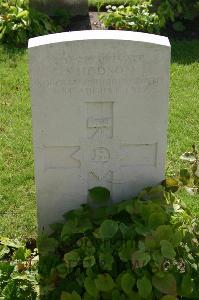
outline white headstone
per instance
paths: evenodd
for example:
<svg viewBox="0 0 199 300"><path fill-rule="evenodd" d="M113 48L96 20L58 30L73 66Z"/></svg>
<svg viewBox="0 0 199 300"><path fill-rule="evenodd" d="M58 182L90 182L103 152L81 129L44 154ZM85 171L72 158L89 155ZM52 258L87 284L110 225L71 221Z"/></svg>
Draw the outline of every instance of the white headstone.
<svg viewBox="0 0 199 300"><path fill-rule="evenodd" d="M53 16L57 15L57 10L63 9L67 9L70 13L72 16L81 15L87 15L88 13L88 0L30 0L30 4L31 6L40 10L43 12L47 13L48 15Z"/></svg>
<svg viewBox="0 0 199 300"><path fill-rule="evenodd" d="M48 224L60 220L63 213L70 209L76 208L87 200L87 190L95 186L105 186L110 190L112 196L116 201L125 199L134 195L147 186L158 184L164 177L164 170L166 150L167 122L169 85L170 45L167 38L149 34L120 31L81 31L56 34L34 38L29 41L31 88L33 123L33 132L36 182L40 228L46 228Z"/></svg>

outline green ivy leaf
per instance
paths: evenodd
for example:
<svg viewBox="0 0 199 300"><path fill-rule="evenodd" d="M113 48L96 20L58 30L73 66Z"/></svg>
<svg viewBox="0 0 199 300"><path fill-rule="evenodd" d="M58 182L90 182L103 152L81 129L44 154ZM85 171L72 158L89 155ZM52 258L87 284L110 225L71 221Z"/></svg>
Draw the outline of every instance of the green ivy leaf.
<svg viewBox="0 0 199 300"><path fill-rule="evenodd" d="M80 260L80 257L78 251L74 250L73 250L69 252L64 255L64 260L66 264L69 269L72 269L77 266Z"/></svg>
<svg viewBox="0 0 199 300"><path fill-rule="evenodd" d="M56 268L57 271L60 278L64 278L62 279L66 278L66 277L68 273L67 267L66 264L62 263L64 264L59 264Z"/></svg>
<svg viewBox="0 0 199 300"><path fill-rule="evenodd" d="M154 237L151 235L150 235L146 237L145 240L145 246L146 250L153 250L158 248L158 244Z"/></svg>
<svg viewBox="0 0 199 300"><path fill-rule="evenodd" d="M156 241L160 243L162 239L163 240L167 240L170 241L170 240L173 235L173 231L171 226L169 225L161 225L154 231L153 235Z"/></svg>
<svg viewBox="0 0 199 300"><path fill-rule="evenodd" d="M121 278L121 285L122 289L127 295L131 292L132 292L133 287L135 284L135 278L132 273L124 273Z"/></svg>
<svg viewBox="0 0 199 300"><path fill-rule="evenodd" d="M120 290L113 290L112 294L111 297L112 295L111 299L114 300L121 300L121 295L119 291Z"/></svg>
<svg viewBox="0 0 199 300"><path fill-rule="evenodd" d="M62 229L61 236L61 238L63 241L67 240L74 232L75 227L76 229L77 223L77 219L71 219L73 220L68 220L64 225Z"/></svg>
<svg viewBox="0 0 199 300"><path fill-rule="evenodd" d="M164 262L164 258L159 251L154 251L152 254L152 259L153 259L155 263L160 265Z"/></svg>
<svg viewBox="0 0 199 300"><path fill-rule="evenodd" d="M145 299L148 299L152 291L152 286L150 280L146 277L142 277L142 278L137 280L137 286L139 293L140 296Z"/></svg>
<svg viewBox="0 0 199 300"><path fill-rule="evenodd" d="M103 220L107 219L108 215L107 216L107 212L106 208L108 207L98 207L96 208L92 208L91 213L91 217L94 223L98 225L99 224L101 224Z"/></svg>
<svg viewBox="0 0 199 300"><path fill-rule="evenodd" d="M98 204L103 204L107 203L110 199L110 191L104 187L95 187L91 189L89 189L89 198L91 198L92 202Z"/></svg>
<svg viewBox="0 0 199 300"><path fill-rule="evenodd" d="M139 222L136 222L136 226L135 229L136 233L143 236L147 236L150 232L150 228L147 226L146 226Z"/></svg>
<svg viewBox="0 0 199 300"><path fill-rule="evenodd" d="M59 244L57 240L53 238L45 237L40 237L38 241L38 247L41 255L45 255L50 253L54 253L57 248Z"/></svg>
<svg viewBox="0 0 199 300"><path fill-rule="evenodd" d="M77 226L75 230L75 233L85 233L87 231L92 229L93 227L92 223L89 221L88 217L81 217L78 219L78 223Z"/></svg>
<svg viewBox="0 0 199 300"><path fill-rule="evenodd" d="M171 242L174 247L175 247L179 246L183 239L183 235L182 231L177 231L179 230L175 231L172 237L171 238Z"/></svg>
<svg viewBox="0 0 199 300"><path fill-rule="evenodd" d="M92 297L97 297L99 293L99 292L96 286L94 279L93 279L89 277L88 276L85 280L84 284L85 288L89 295L94 296Z"/></svg>
<svg viewBox="0 0 199 300"><path fill-rule="evenodd" d="M165 294L174 295L176 295L176 282L175 278L172 274L168 273L165 273L165 276L161 278L156 275L152 277L152 283L155 288L159 291Z"/></svg>
<svg viewBox="0 0 199 300"><path fill-rule="evenodd" d="M92 224L89 220L87 216L79 216L74 219L68 220L64 225L62 229L61 235L61 239L64 241L66 241L72 235L76 233L84 233L87 231L92 229L93 228Z"/></svg>
<svg viewBox="0 0 199 300"><path fill-rule="evenodd" d="M86 256L83 261L83 267L86 268L90 268L95 265L96 261L95 263L95 257L93 256Z"/></svg>
<svg viewBox="0 0 199 300"><path fill-rule="evenodd" d="M98 290L102 292L107 292L111 291L114 287L115 286L114 282L112 278L109 274L105 273L107 274L102 274L98 275L96 279L95 278L95 283Z"/></svg>
<svg viewBox="0 0 199 300"><path fill-rule="evenodd" d="M143 205L141 206L140 213L143 219L146 223L148 221L150 216L151 216L152 212L152 208L149 204L149 202L143 202Z"/></svg>
<svg viewBox="0 0 199 300"><path fill-rule="evenodd" d="M114 261L114 259L112 255L108 253L100 253L99 256L99 263L102 270L112 271L110 270L112 270L112 266Z"/></svg>
<svg viewBox="0 0 199 300"><path fill-rule="evenodd" d="M103 239L109 239L114 237L118 230L118 223L116 221L112 220L105 220L101 225L99 230L100 234L100 237Z"/></svg>
<svg viewBox="0 0 199 300"><path fill-rule="evenodd" d="M193 279L192 279L190 274L185 274L183 277L182 281L181 286L182 295L185 296L189 297L193 292L194 290L195 285L194 284Z"/></svg>
<svg viewBox="0 0 199 300"><path fill-rule="evenodd" d="M132 233L129 226L125 225L124 223L120 223L119 225L119 229L121 232L124 239L130 239L132 235Z"/></svg>
<svg viewBox="0 0 199 300"><path fill-rule="evenodd" d="M71 294L66 292L62 292L61 297L61 299L59 300L81 300L81 296L80 298L79 294L77 294L74 290Z"/></svg>
<svg viewBox="0 0 199 300"><path fill-rule="evenodd" d="M157 228L159 226L164 224L166 220L166 218L164 214L160 212L155 212L151 214L148 221L149 226L153 229Z"/></svg>
<svg viewBox="0 0 199 300"><path fill-rule="evenodd" d="M92 296L87 292L85 292L83 296L83 300L93 300L93 296Z"/></svg>
<svg viewBox="0 0 199 300"><path fill-rule="evenodd" d="M132 292L128 294L128 299L131 300L143 300L143 298L141 298L138 292L136 292L132 291ZM126 296L125 298L122 300L126 300Z"/></svg>
<svg viewBox="0 0 199 300"><path fill-rule="evenodd" d="M126 262L130 260L131 260L132 254L135 248L134 243L132 240L129 240L125 242L124 241L120 249L119 250L118 254L121 261Z"/></svg>
<svg viewBox="0 0 199 300"><path fill-rule="evenodd" d="M171 258L175 258L176 254L175 250L174 250L173 246L170 242L166 240L162 240L160 243L161 247L161 251L162 255L166 258L173 259Z"/></svg>
<svg viewBox="0 0 199 300"><path fill-rule="evenodd" d="M146 266L149 262L151 260L151 256L147 253L142 251L137 251L133 253L132 258L132 265L133 269L138 268L142 268Z"/></svg>

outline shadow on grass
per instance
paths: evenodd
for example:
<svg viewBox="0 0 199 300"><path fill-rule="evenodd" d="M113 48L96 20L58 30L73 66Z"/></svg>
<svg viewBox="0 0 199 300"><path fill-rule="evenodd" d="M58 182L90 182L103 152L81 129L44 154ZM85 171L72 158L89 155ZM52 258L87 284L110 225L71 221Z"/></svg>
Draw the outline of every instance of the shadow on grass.
<svg viewBox="0 0 199 300"><path fill-rule="evenodd" d="M11 44L0 44L0 61L5 59L5 56L9 57L7 58L12 58L12 59L14 58L25 54L27 50L27 45L22 47L16 47L15 45Z"/></svg>
<svg viewBox="0 0 199 300"><path fill-rule="evenodd" d="M171 44L171 49L172 57L171 62L174 63L186 65L191 64L195 62L199 62L199 40L193 40L189 41L185 40L181 41L177 40L170 40Z"/></svg>

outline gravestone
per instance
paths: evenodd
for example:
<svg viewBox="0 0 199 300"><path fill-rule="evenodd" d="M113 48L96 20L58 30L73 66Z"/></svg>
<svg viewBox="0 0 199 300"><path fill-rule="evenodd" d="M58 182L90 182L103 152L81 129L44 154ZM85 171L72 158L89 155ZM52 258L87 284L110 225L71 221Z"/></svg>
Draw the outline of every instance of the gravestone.
<svg viewBox="0 0 199 300"><path fill-rule="evenodd" d="M65 9L69 11L72 16L83 15L83 16L88 14L88 0L30 0L30 3L31 7L35 8L41 11L46 13L51 16L56 16L58 11L61 9Z"/></svg>
<svg viewBox="0 0 199 300"><path fill-rule="evenodd" d="M48 224L60 220L63 213L70 209L76 208L87 200L87 190L95 186L104 186L110 190L112 198L116 201L125 199L136 194L143 188L160 183L164 178L164 171L166 150L167 122L169 82L170 47L169 40L165 37L148 34L123 31L81 31L56 34L34 38L29 41L30 70L35 164L35 170L40 228L46 229Z"/></svg>

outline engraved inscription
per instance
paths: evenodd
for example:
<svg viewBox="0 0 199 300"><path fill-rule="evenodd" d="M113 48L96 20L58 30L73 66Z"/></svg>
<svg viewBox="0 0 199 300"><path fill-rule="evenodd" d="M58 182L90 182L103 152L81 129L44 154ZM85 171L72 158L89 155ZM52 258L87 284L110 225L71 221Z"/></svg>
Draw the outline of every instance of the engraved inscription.
<svg viewBox="0 0 199 300"><path fill-rule="evenodd" d="M147 70L151 68L145 62L152 64L151 59L142 54L137 53L133 54L119 54L101 53L97 56L93 55L77 56L71 55L63 49L62 54L62 59L61 63L58 61L54 61L52 66L53 72L48 72L54 74L52 78L50 74L47 78L37 79L32 83L38 88L45 89L51 89L54 91L61 91L71 97L75 97L81 95L81 97L106 96L118 96L134 92L141 92L147 90L153 90L157 89L162 81L162 78L157 77L154 73L154 77L145 71L145 66L147 65Z"/></svg>
<svg viewBox="0 0 199 300"><path fill-rule="evenodd" d="M118 60L122 64L126 64L142 62L144 61L145 57L143 54L131 54L127 55L121 54L116 54L102 53L97 56L96 55L92 55L78 56L70 55L64 51L63 52L63 57L62 61L67 65L71 64L74 65L84 65L95 64L93 65L100 64L105 64L110 63L115 65L118 64Z"/></svg>
<svg viewBox="0 0 199 300"><path fill-rule="evenodd" d="M88 140L87 143L85 139L79 146L44 146L45 170L51 169L66 168L81 168L82 165L81 158L83 154L85 164L85 158L87 162L86 165L94 163L94 168L98 168L95 163L102 163L103 168L105 163L109 163L108 168L115 168L114 163L115 163L120 167L126 167L136 165L147 165L156 166L157 154L157 143L151 144L137 144L127 145L116 142L114 138L110 139L105 137L99 137L97 133L93 138ZM91 153L90 159L85 156L86 153ZM84 153L80 154L83 150ZM105 171L108 172L108 169ZM110 167L110 163L112 166Z"/></svg>
<svg viewBox="0 0 199 300"><path fill-rule="evenodd" d="M96 161L97 162L107 162L110 158L110 153L108 149L103 147L98 147L94 149L93 150L92 160Z"/></svg>
<svg viewBox="0 0 199 300"><path fill-rule="evenodd" d="M112 126L113 122L113 102L89 102L86 104L87 114L87 134L88 138L89 138L93 137L96 133L100 133L100 136L103 136L111 138L113 135L113 130Z"/></svg>
<svg viewBox="0 0 199 300"><path fill-rule="evenodd" d="M88 118L88 123L87 121L88 127L89 128L98 128L103 127L110 128L112 123L112 119L110 118L96 118L90 117L92 118Z"/></svg>
<svg viewBox="0 0 199 300"><path fill-rule="evenodd" d="M71 95L78 95L79 93L83 93L83 95L92 95L99 94L103 95L107 93L113 95L122 94L126 92L147 90L150 89L157 89L159 85L163 80L163 78L157 77L144 77L146 78L134 76L132 77L132 73L129 79L128 77L122 78L89 78L87 79L83 78L79 78L79 80L67 79L63 79L55 80L54 78L51 80L45 78L39 81L35 80L32 84L37 88L58 90L58 89L62 88L64 93ZM125 84L125 88L122 87L122 84Z"/></svg>
<svg viewBox="0 0 199 300"><path fill-rule="evenodd" d="M128 181L129 179L122 175L126 173L124 170L129 167L136 166L146 166L156 167L157 155L157 143L149 144L125 144L113 136L113 102L86 102L86 124L87 138L81 139L79 145L69 147L63 146L45 147L46 170L56 168L63 168L67 170L69 168L80 168L80 176L84 182L87 182L87 188L96 185L106 186L107 187L112 188L114 184L120 184Z"/></svg>

